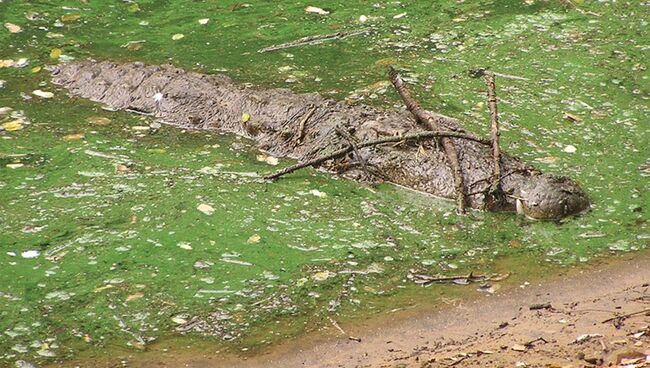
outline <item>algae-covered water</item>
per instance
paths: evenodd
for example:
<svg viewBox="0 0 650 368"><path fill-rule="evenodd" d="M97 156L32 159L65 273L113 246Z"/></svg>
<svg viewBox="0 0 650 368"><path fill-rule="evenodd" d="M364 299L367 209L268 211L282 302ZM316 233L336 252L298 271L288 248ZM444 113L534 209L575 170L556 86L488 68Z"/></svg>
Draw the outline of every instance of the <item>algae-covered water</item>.
<svg viewBox="0 0 650 368"><path fill-rule="evenodd" d="M406 295L435 299L438 288L416 289L408 270L429 274L509 272L508 265L534 264L537 275L612 253L644 249L649 244L648 213L650 168L649 2L573 1L577 9L561 1L321 1L314 3L279 1L61 1L49 2L0 0L0 173L0 367L20 359L41 362L70 359L83 352L121 347L137 350L187 331L229 348L246 349L305 332L332 318L356 318L405 304ZM485 67L517 78L497 77L503 148L544 170L577 178L593 201L593 211L561 224L529 221L511 214L472 213L458 218L451 204L387 185L369 187L309 169L270 184L259 177L292 162L280 158L278 167L244 139L207 132L185 131L159 124L149 117L105 110L90 102L71 98L51 84L46 65L88 58L170 64L207 73L226 73L241 83L287 88L391 108L403 108L386 80L386 64L396 65L426 108L458 117L475 133L488 134L484 81L469 77L469 71ZM306 36L367 29L366 35L261 54L258 49ZM329 14L307 13L306 5L320 7Z"/></svg>

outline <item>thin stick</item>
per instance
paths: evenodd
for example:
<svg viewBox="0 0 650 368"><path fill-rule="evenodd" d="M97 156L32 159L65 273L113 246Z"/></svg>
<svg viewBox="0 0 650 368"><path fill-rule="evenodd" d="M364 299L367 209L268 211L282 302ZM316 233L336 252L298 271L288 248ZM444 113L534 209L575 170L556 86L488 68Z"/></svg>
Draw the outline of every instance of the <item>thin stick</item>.
<svg viewBox="0 0 650 368"><path fill-rule="evenodd" d="M286 49L296 47L307 45L311 45L318 44L322 43L326 41L343 39L365 33L369 31L369 29L363 29L361 30L350 31L344 32L339 32L331 34L318 35L303 37L293 41L281 44L271 46L261 49L256 52L262 53Z"/></svg>
<svg viewBox="0 0 650 368"><path fill-rule="evenodd" d="M488 91L488 104L490 112L491 122L491 135L493 159L494 169L493 173L494 179L494 188L493 192L499 192L500 190L501 171L499 137L500 137L497 104L496 89L495 76L493 72L488 72L485 74Z"/></svg>
<svg viewBox="0 0 650 368"><path fill-rule="evenodd" d="M328 316L328 318L332 324L341 334L346 335L346 333L335 320Z"/></svg>
<svg viewBox="0 0 650 368"><path fill-rule="evenodd" d="M637 315L641 314L650 313L650 308L648 308L640 311L629 313L610 318L606 320L602 321L602 323L605 323L613 321L619 319L624 319Z"/></svg>
<svg viewBox="0 0 650 368"><path fill-rule="evenodd" d="M596 13L591 11L587 11L583 10L576 5L570 0L559 0L563 3L568 5L580 13L594 16L598 17L602 16L598 13Z"/></svg>
<svg viewBox="0 0 650 368"><path fill-rule="evenodd" d="M445 131L426 131L415 134L399 136L394 136L382 138L377 140L360 143L356 146L359 149L384 144L411 140L428 139L438 137L450 137L469 140L486 145L491 143L487 140L462 133ZM323 156L287 167L273 174L263 177L268 180L273 180L290 173L306 167L319 165L327 161L344 155L353 151L353 146L347 146L328 155Z"/></svg>
<svg viewBox="0 0 650 368"><path fill-rule="evenodd" d="M296 145L299 145L304 137L304 134L306 123L316 110L318 108L315 106L311 108L301 120L299 124L297 135L293 142L295 146Z"/></svg>
<svg viewBox="0 0 650 368"><path fill-rule="evenodd" d="M412 96L393 67L389 66L389 74L391 81L407 108L415 117L417 121L427 129L432 131L437 130L435 125L443 125L430 114L423 109ZM444 151L449 161L453 173L456 198L457 212L462 215L466 212L465 208L466 200L464 186L464 180L462 171L458 157L458 152L452 140L442 137L441 141Z"/></svg>
<svg viewBox="0 0 650 368"><path fill-rule="evenodd" d="M415 282L419 284L428 285L434 283L441 283L459 281L467 281L467 283L474 282L478 282L487 281L488 277L484 275L475 275L471 272L469 275L461 276L452 276L432 277L432 276L417 274L413 276L421 280Z"/></svg>
<svg viewBox="0 0 650 368"><path fill-rule="evenodd" d="M335 129L338 134L345 139L352 148L357 159L361 164L364 171L368 173L367 168L366 161L361 155L355 141L349 133L343 129L337 126Z"/></svg>

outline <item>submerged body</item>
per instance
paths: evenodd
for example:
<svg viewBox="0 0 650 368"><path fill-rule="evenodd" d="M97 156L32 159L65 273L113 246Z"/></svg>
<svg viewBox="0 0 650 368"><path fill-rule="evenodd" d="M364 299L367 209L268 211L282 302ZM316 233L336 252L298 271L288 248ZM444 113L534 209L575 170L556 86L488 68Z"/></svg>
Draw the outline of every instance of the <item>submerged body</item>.
<svg viewBox="0 0 650 368"><path fill-rule="evenodd" d="M273 155L304 161L325 155L349 145L349 141L338 132L345 130L352 139L363 142L387 136L414 134L423 130L407 112L386 111L366 106L354 106L324 98L317 94L296 94L284 89L263 90L238 86L228 77L221 75L208 75L185 71L171 66L153 66L136 63L119 64L110 62L85 61L60 65L53 69L53 82L64 87L74 96L84 97L116 109L129 109L152 114L166 123L183 128L219 130L253 139L259 148ZM589 207L588 197L572 179L542 173L517 158L501 154L501 187L507 195L496 205L490 203L488 194L492 185L494 168L490 146L464 139L450 138L456 147L464 181L467 204L474 208L494 210L517 211L535 219L557 219L582 212ZM433 140L361 148L359 154L328 161L323 167L346 177L361 180L387 181L445 198L455 198L453 173L446 156ZM460 126L455 119L444 119L443 128L452 129Z"/></svg>

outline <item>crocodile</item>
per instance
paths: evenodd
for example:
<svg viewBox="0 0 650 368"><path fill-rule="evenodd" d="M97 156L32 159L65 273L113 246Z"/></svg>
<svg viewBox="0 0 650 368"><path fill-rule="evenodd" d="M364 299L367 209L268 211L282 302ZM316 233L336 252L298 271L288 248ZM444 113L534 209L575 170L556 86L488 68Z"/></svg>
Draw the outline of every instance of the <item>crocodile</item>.
<svg viewBox="0 0 650 368"><path fill-rule="evenodd" d="M354 142L366 142L388 136L408 136L426 131L406 110L389 110L363 105L355 105L326 98L316 93L297 94L287 89L264 89L238 84L224 74L205 74L185 70L169 65L150 65L139 62L121 63L91 59L60 64L50 68L53 83L66 89L70 95L92 100L114 109L135 111L152 115L164 123L182 128L212 130L239 135L253 140L259 149L271 155L305 162L350 146ZM490 200L494 181L494 163L491 147L478 141L459 138L449 138L455 147L464 184L465 201L470 207L495 211L513 211L534 219L560 219L581 213L590 208L590 201L577 182L567 177L544 173L514 156L504 153L500 154L500 189L504 194L499 202ZM443 198L456 199L453 167L437 139L427 139L364 147L352 153L321 163L320 168L354 180L392 183ZM444 130L462 130L459 120L436 113L430 113Z"/></svg>

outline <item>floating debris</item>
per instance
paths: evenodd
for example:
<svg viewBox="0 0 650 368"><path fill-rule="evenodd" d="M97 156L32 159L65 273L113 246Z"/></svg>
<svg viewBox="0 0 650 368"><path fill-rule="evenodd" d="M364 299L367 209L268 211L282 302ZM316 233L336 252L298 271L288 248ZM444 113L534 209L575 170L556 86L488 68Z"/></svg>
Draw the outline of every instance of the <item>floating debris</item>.
<svg viewBox="0 0 650 368"><path fill-rule="evenodd" d="M55 97L53 96L55 95L51 92L44 91L40 90L36 89L38 90L35 90L31 93L34 94L36 96L47 99Z"/></svg>
<svg viewBox="0 0 650 368"><path fill-rule="evenodd" d="M306 11L304 12L321 15L326 15L330 14L330 12L318 7L311 6L307 6L304 10Z"/></svg>
<svg viewBox="0 0 650 368"><path fill-rule="evenodd" d="M37 250L27 250L29 251L24 251L21 253L21 257L26 258L36 258L40 256L41 252Z"/></svg>
<svg viewBox="0 0 650 368"><path fill-rule="evenodd" d="M203 213L207 215L211 215L214 214L215 210L212 206L203 203L198 206L197 209L198 210Z"/></svg>

